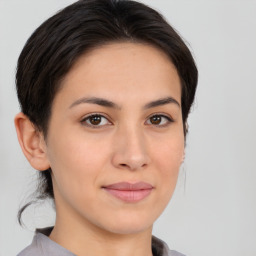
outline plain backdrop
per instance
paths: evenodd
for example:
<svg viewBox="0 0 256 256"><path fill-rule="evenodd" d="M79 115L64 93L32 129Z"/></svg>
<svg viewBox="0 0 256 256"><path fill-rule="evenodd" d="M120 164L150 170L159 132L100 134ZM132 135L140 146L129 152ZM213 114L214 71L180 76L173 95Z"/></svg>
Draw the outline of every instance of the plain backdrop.
<svg viewBox="0 0 256 256"><path fill-rule="evenodd" d="M190 256L256 256L256 135L256 5L256 1L242 0L201 1L191 0L144 0L143 2L159 10L184 38L192 51L199 69L199 81L196 99L189 121L190 130L188 135L185 162L181 169L179 181L170 204L154 226L154 234L167 242L170 247ZM32 207L24 214L25 228L21 228L18 224L16 216L19 206L25 202L35 187L36 173L26 161L19 147L13 123L14 116L19 110L15 92L15 71L18 55L31 33L46 19L60 9L75 1L67 0L0 0L0 161L1 165L0 174L0 256L8 256L15 255L32 241L34 228L48 226L54 224L54 212L49 204Z"/></svg>

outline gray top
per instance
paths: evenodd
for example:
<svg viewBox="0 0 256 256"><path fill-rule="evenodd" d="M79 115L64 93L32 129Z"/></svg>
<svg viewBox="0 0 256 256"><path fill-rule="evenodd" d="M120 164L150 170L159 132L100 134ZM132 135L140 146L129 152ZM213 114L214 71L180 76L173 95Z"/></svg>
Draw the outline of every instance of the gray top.
<svg viewBox="0 0 256 256"><path fill-rule="evenodd" d="M53 241L48 237L51 232L52 228L53 227L49 228L38 230L33 239L32 243L17 255L18 256L50 256L48 255L55 256L76 256L76 255L66 249ZM154 256L185 256L185 255L169 249L166 243L159 239L153 236L152 237L152 251Z"/></svg>

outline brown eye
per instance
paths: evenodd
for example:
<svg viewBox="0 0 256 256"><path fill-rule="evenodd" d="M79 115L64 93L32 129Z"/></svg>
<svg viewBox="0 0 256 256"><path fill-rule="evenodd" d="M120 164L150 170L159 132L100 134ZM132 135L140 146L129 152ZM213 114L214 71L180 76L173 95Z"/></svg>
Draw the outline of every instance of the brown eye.
<svg viewBox="0 0 256 256"><path fill-rule="evenodd" d="M169 117L164 115L154 115L149 118L149 120L145 123L149 124L153 124L151 125L162 127L166 126L172 122L174 121Z"/></svg>
<svg viewBox="0 0 256 256"><path fill-rule="evenodd" d="M155 125L157 125L161 123L162 117L160 116L154 116L150 118L151 123Z"/></svg>
<svg viewBox="0 0 256 256"><path fill-rule="evenodd" d="M102 120L101 116L93 116L89 117L89 120L91 124L96 125L100 124L101 122L101 118Z"/></svg>
<svg viewBox="0 0 256 256"><path fill-rule="evenodd" d="M87 126L89 126L95 128L107 125L111 124L110 123L107 118L101 115L97 114L93 114L93 115L88 116L81 121L81 123Z"/></svg>

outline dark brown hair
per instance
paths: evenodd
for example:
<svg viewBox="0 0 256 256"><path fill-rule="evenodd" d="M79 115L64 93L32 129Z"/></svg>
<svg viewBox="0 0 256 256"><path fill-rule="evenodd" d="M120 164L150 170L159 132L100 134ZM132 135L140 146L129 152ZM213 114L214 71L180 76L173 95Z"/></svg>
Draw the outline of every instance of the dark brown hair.
<svg viewBox="0 0 256 256"><path fill-rule="evenodd" d="M16 85L18 97L22 112L26 115L39 131L42 131L45 137L47 137L47 127L51 112L52 103L57 91L60 90L61 81L71 68L80 56L93 49L112 42L135 42L149 44L162 50L170 59L176 68L181 81L182 91L181 101L184 135L187 133L186 124L187 119L191 106L193 102L197 85L198 74L196 66L192 56L188 48L176 31L168 24L161 14L149 7L139 2L128 0L80 0L62 10L46 21L33 33L26 43L19 57L18 61L16 77ZM54 199L51 175L51 169L39 172L38 199L50 198ZM31 203L28 203L19 210L18 217L21 224L21 215L24 210Z"/></svg>

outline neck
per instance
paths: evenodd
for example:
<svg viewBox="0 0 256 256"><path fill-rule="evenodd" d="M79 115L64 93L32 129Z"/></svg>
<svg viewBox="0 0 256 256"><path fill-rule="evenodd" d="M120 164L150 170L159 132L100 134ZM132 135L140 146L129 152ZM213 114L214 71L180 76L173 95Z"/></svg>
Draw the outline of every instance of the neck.
<svg viewBox="0 0 256 256"><path fill-rule="evenodd" d="M56 220L56 224L52 232L49 237L54 241L73 253L80 256L88 256L86 255L94 256L98 255L113 256L131 256L129 255L138 256L152 256L151 242L152 236L152 227L140 232L129 234L120 234L112 233L108 231L102 229L90 223L74 223L74 221L63 221L57 217Z"/></svg>

